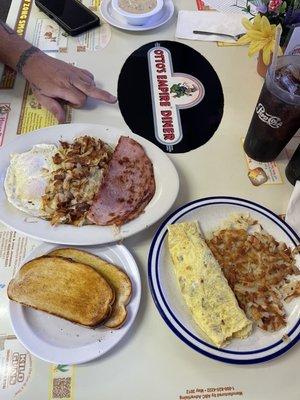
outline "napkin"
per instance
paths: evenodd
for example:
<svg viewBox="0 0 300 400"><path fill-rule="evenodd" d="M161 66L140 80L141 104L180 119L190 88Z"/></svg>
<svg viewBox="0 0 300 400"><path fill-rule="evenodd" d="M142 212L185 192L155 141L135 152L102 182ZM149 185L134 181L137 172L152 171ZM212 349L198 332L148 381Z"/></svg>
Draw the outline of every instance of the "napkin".
<svg viewBox="0 0 300 400"><path fill-rule="evenodd" d="M243 13L242 8L246 8L247 5L250 6L251 11L255 12L256 8L254 5L248 3L248 5L246 0L232 1L234 0L205 0L205 4L211 8L212 9L219 11L233 13L237 13L241 14ZM234 5L234 3L238 3L238 7Z"/></svg>
<svg viewBox="0 0 300 400"><path fill-rule="evenodd" d="M241 23L242 18L241 14L233 14L214 11L187 11L183 10L179 11L176 32L175 36L178 38L208 41L219 41L231 43L237 43L234 39L216 35L218 34L208 35L194 34L192 30L198 30L208 32L222 33L226 34L235 35L246 32Z"/></svg>
<svg viewBox="0 0 300 400"><path fill-rule="evenodd" d="M297 181L295 186L291 197L289 202L285 220L297 233L300 237L300 181Z"/></svg>

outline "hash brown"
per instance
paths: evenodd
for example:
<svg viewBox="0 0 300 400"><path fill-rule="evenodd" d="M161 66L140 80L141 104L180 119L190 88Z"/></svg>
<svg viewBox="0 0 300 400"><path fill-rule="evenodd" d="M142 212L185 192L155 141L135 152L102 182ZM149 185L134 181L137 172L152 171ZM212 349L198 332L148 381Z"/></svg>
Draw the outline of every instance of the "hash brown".
<svg viewBox="0 0 300 400"><path fill-rule="evenodd" d="M286 324L286 315L284 307L284 301L288 301L295 297L300 295L300 282L294 279L299 273L293 251L284 243L276 241L274 237L268 233L254 220L248 215L234 215L228 221L224 223L222 228L215 231L207 243L222 268L223 272L236 296L241 307L249 318L255 322L261 329L272 332L283 328Z"/></svg>

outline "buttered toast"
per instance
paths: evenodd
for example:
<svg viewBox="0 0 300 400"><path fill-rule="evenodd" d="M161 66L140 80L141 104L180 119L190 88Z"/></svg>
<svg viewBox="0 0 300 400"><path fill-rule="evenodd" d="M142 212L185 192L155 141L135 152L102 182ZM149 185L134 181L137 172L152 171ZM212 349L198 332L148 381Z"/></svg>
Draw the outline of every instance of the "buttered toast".
<svg viewBox="0 0 300 400"><path fill-rule="evenodd" d="M83 325L92 327L97 325L109 317L115 299L115 295L114 291L105 279L92 268L84 264L60 257L53 256L53 257L44 256L35 259L23 265L17 274L10 282L7 291L9 298L24 305L46 312Z"/></svg>
<svg viewBox="0 0 300 400"><path fill-rule="evenodd" d="M60 248L62 249L55 250L48 254L50 256L56 256L68 258L76 262L82 263L90 266L100 273L108 282L114 290L116 298L111 315L104 323L105 326L114 329L121 327L126 320L127 314L126 306L130 300L132 289L131 282L127 274L114 265L109 263L94 255L78 249L70 248Z"/></svg>

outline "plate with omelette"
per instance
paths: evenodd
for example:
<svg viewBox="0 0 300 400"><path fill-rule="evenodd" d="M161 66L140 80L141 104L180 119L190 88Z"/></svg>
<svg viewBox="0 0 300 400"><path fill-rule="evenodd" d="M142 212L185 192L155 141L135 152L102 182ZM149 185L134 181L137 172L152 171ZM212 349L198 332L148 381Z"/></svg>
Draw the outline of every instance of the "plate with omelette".
<svg viewBox="0 0 300 400"><path fill-rule="evenodd" d="M268 361L285 353L297 343L300 337L300 241L293 229L273 212L254 202L232 197L211 197L193 201L183 206L170 215L162 224L156 234L151 245L148 262L148 278L153 299L162 317L170 329L186 344L198 352L215 360L236 364L254 364Z"/></svg>

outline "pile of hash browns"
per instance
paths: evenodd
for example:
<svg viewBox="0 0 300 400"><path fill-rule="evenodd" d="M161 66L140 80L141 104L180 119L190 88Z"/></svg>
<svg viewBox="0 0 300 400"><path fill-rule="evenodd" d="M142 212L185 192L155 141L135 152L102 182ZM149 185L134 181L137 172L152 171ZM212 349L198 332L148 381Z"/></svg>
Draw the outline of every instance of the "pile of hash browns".
<svg viewBox="0 0 300 400"><path fill-rule="evenodd" d="M63 224L69 224L77 226L81 226L88 223L86 216L95 196L98 191L103 177L107 171L108 164L112 156L112 149L105 143L99 139L88 136L84 136L73 139L75 140L71 143L60 141L59 152L52 158L58 169L52 172L51 178L46 188L45 194L42 198L44 211L46 212L52 225Z"/></svg>
<svg viewBox="0 0 300 400"><path fill-rule="evenodd" d="M238 216L237 221L237 228L233 222L226 228L214 232L207 243L221 267L226 278L238 301L240 306L245 312L248 318L255 322L261 329L271 332L279 330L286 325L286 314L284 309L283 302L288 301L300 295L300 281L293 278L300 274L296 265L295 256L297 249L293 251L284 243L278 242L255 221L247 216ZM256 227L256 231L250 232L252 227Z"/></svg>

